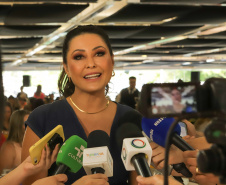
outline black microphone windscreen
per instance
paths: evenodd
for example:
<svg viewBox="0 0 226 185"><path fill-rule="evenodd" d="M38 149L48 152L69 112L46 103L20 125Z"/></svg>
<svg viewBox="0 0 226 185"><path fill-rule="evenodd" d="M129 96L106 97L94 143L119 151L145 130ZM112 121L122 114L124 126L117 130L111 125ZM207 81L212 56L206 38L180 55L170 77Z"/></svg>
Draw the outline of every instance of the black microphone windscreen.
<svg viewBox="0 0 226 185"><path fill-rule="evenodd" d="M140 129L136 124L128 122L125 123L119 126L116 132L116 140L117 144L121 151L122 144L124 139L127 138L140 137L144 137L141 130Z"/></svg>
<svg viewBox="0 0 226 185"><path fill-rule="evenodd" d="M87 141L87 148L100 147L104 146L108 146L109 149L110 144L110 140L108 134L105 132L101 130L95 130L89 134Z"/></svg>
<svg viewBox="0 0 226 185"><path fill-rule="evenodd" d="M142 120L142 116L139 112L135 110L132 110L127 112L122 116L121 116L118 122L118 126L120 126L125 123L134 123L141 131L142 129L141 124Z"/></svg>

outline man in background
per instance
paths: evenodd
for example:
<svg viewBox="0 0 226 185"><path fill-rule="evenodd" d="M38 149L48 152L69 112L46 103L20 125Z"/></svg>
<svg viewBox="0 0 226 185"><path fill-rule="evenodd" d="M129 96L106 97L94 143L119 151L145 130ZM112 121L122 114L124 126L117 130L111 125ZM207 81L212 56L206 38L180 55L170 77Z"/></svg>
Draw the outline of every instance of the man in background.
<svg viewBox="0 0 226 185"><path fill-rule="evenodd" d="M17 98L28 98L27 94L23 91L24 86L22 86L20 87L20 91L17 95Z"/></svg>
<svg viewBox="0 0 226 185"><path fill-rule="evenodd" d="M129 78L129 87L127 88L122 89L120 93L117 97L119 103L127 105L135 109L136 107L136 105L138 101L139 94L140 92L136 89L135 85L136 87L136 77L132 76L130 77Z"/></svg>

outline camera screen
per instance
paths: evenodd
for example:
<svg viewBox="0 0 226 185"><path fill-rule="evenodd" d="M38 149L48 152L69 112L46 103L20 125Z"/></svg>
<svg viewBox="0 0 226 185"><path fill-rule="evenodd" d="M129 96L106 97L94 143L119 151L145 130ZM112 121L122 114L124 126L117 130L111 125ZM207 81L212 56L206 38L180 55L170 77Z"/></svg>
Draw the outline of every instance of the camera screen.
<svg viewBox="0 0 226 185"><path fill-rule="evenodd" d="M153 114L167 114L188 113L197 112L196 105L196 86L191 84L184 85L174 84L165 84L164 86L160 85L159 86L155 85L152 86L150 90L150 98L151 102L150 102L152 113Z"/></svg>

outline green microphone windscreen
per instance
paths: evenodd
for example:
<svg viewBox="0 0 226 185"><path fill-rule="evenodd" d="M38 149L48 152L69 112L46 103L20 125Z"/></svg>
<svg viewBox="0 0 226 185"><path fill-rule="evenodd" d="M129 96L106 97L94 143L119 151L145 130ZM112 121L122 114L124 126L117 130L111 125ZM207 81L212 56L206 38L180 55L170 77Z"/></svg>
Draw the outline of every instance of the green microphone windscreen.
<svg viewBox="0 0 226 185"><path fill-rule="evenodd" d="M87 149L87 142L78 136L77 135L73 135L65 141L65 142L61 147L57 156L56 164L59 165L63 164L64 165L68 167L71 172L75 173L81 169L83 162L83 151L86 147Z"/></svg>

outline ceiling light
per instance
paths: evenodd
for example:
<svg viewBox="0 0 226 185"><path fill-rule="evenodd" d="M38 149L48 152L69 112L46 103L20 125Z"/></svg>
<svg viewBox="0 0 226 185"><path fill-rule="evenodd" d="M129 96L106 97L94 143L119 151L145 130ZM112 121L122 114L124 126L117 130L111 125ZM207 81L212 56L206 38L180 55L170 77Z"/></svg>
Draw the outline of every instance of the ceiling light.
<svg viewBox="0 0 226 185"><path fill-rule="evenodd" d="M39 51L40 51L46 47L46 45L42 45L38 47L31 51L26 54L26 56L31 56Z"/></svg>
<svg viewBox="0 0 226 185"><path fill-rule="evenodd" d="M190 65L192 63L190 62L185 62L181 65Z"/></svg>
<svg viewBox="0 0 226 185"><path fill-rule="evenodd" d="M211 63L209 62L214 62L216 60L214 59L207 59L206 62Z"/></svg>
<svg viewBox="0 0 226 185"><path fill-rule="evenodd" d="M151 63L155 61L152 60L144 60L143 63Z"/></svg>
<svg viewBox="0 0 226 185"><path fill-rule="evenodd" d="M176 16L171 18L165 19L161 22L169 22L177 18Z"/></svg>
<svg viewBox="0 0 226 185"><path fill-rule="evenodd" d="M15 61L10 65L14 66L17 65L22 62L22 59L19 59Z"/></svg>
<svg viewBox="0 0 226 185"><path fill-rule="evenodd" d="M209 35L217 33L222 32L226 30L226 26L221 26L219 27L218 27L210 29L207 30L199 33L196 35Z"/></svg>

